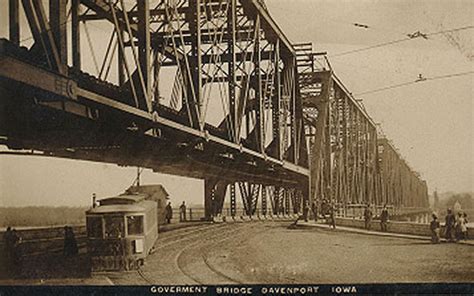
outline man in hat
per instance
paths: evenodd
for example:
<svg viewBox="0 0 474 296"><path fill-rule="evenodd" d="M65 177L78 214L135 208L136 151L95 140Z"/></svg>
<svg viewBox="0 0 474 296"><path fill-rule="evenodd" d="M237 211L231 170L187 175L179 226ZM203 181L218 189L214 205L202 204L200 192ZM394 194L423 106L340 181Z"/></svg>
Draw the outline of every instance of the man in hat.
<svg viewBox="0 0 474 296"><path fill-rule="evenodd" d="M316 201L313 200L312 205L311 203L311 208L313 213L315 222L318 220L318 206L316 202Z"/></svg>
<svg viewBox="0 0 474 296"><path fill-rule="evenodd" d="M186 205L184 200L179 208L180 216L180 222L185 222L186 220Z"/></svg>
<svg viewBox="0 0 474 296"><path fill-rule="evenodd" d="M445 237L448 243L449 242L454 242L454 237L453 239L454 232L453 234L456 220L455 217L450 208L447 209L447 214L445 218Z"/></svg>
<svg viewBox="0 0 474 296"><path fill-rule="evenodd" d="M172 211L171 202L168 202L168 203L165 209L165 217L168 225L169 224L170 224L172 217Z"/></svg>

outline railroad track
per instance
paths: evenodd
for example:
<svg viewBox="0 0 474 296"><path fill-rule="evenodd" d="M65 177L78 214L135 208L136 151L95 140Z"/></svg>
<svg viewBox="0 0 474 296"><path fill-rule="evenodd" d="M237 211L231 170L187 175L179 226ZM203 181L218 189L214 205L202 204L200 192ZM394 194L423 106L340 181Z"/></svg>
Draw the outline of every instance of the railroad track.
<svg viewBox="0 0 474 296"><path fill-rule="evenodd" d="M214 266L207 254L208 251L222 246L223 243L232 239L237 239L249 235L248 230L252 227L251 223L227 224L226 223L185 232L174 235L167 239L178 238L178 240L160 246L161 251L166 247L170 247L168 251L161 257L150 258L146 267L137 270L139 277L148 284L157 284L157 282L163 282L167 284L194 284L198 285L207 284L242 284L241 280L228 275L223 272ZM158 266L167 266L167 269L154 269ZM261 229L258 233L265 231ZM186 237L180 237L186 234Z"/></svg>
<svg viewBox="0 0 474 296"><path fill-rule="evenodd" d="M171 256L174 251L179 251L180 246L186 246L191 241L198 239L202 239L209 236L210 234L221 233L219 229L226 226L226 224L210 224L210 225L194 227L193 229L186 229L186 231L180 231L164 238L167 243L163 244L163 240L157 242L155 249L157 253L163 251L165 257L159 255L155 257L149 257L147 260L147 265L151 267L156 266L173 265L180 275L184 275L176 264L175 257ZM145 271L142 267L137 270L139 276L148 284L156 284L157 280L161 280L167 274L161 274L156 270L148 270L145 266ZM171 251L164 252L167 248ZM189 280L189 278L185 277Z"/></svg>
<svg viewBox="0 0 474 296"><path fill-rule="evenodd" d="M222 273L211 266L203 253L199 256L200 251L205 247L209 247L213 245L218 245L230 239L235 239L235 236L229 236L229 234L235 233L236 229L230 229L230 230L220 233L212 239L212 242L202 239L189 245L182 249L176 254L174 263L177 268L183 275L196 284L209 284L202 280L202 276L206 276L221 284L242 284L241 282ZM194 267L189 268L190 262L187 262L186 256L190 250L193 250L196 256L195 258L201 259L193 262ZM197 273L194 270L199 269ZM200 267L196 269L196 265Z"/></svg>
<svg viewBox="0 0 474 296"><path fill-rule="evenodd" d="M181 231L172 235L167 236L162 239L158 239L157 243L156 244L156 249L166 248L167 247L174 244L193 238L197 237L200 235L195 235L201 233L210 229L218 228L224 226L224 224L209 224L211 225L201 226L197 226L190 230L188 229L185 231ZM179 238L181 239L176 239Z"/></svg>

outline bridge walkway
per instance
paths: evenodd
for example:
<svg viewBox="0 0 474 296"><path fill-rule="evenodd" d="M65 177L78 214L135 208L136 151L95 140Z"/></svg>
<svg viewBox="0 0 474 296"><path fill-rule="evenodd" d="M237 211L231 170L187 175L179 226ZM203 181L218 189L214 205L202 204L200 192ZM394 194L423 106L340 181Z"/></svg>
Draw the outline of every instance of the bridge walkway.
<svg viewBox="0 0 474 296"><path fill-rule="evenodd" d="M389 232L383 232L378 230L379 228L378 226L374 227L369 230L359 228L344 226L336 225L335 231L349 232L353 233L386 237L423 240L430 241L431 237L424 235L418 235L401 233ZM312 228L326 229L331 228L328 224L322 221L318 222L311 221L309 222L298 222L297 227ZM474 246L474 240L469 239L467 240L461 240L457 242L458 244L469 245ZM446 243L446 238L441 238L440 243ZM429 225L424 226L428 229Z"/></svg>

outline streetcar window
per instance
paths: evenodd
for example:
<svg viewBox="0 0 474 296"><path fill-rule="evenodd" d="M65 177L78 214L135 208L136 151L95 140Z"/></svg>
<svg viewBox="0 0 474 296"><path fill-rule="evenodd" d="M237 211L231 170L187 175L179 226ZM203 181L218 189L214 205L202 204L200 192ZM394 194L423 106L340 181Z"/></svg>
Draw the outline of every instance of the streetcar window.
<svg viewBox="0 0 474 296"><path fill-rule="evenodd" d="M102 218L100 217L87 217L87 229L88 237L95 238L101 238L103 234L102 233Z"/></svg>
<svg viewBox="0 0 474 296"><path fill-rule="evenodd" d="M144 231L143 230L143 216L128 216L127 219L127 225L128 235L142 235Z"/></svg>
<svg viewBox="0 0 474 296"><path fill-rule="evenodd" d="M115 238L124 237L124 221L123 217L117 216L105 216L105 237L108 238Z"/></svg>

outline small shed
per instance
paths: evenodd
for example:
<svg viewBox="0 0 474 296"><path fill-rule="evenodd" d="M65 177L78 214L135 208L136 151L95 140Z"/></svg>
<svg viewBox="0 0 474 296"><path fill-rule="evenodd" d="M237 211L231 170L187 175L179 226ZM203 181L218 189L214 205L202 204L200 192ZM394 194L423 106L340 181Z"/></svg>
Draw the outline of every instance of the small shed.
<svg viewBox="0 0 474 296"><path fill-rule="evenodd" d="M165 220L165 209L167 202L169 198L169 194L166 190L163 185L159 184L154 185L147 185L133 186L127 189L124 195L131 194L135 194L144 195L147 200L157 201L158 223L160 225L164 224Z"/></svg>

